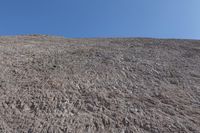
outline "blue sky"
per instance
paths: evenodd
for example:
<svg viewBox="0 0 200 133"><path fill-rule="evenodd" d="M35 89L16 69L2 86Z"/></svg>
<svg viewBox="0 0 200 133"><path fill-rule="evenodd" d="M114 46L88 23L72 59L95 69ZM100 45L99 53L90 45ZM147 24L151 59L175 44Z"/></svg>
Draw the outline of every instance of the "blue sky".
<svg viewBox="0 0 200 133"><path fill-rule="evenodd" d="M0 0L0 35L34 34L44 34L64 36L69 38L90 37L143 37L166 38L177 38L200 39L200 0Z"/></svg>

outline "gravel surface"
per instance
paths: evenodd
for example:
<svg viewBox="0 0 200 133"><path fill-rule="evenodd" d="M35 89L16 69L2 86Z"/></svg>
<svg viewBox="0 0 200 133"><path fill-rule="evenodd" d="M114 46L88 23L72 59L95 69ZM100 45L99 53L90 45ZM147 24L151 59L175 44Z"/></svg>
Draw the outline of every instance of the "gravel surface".
<svg viewBox="0 0 200 133"><path fill-rule="evenodd" d="M156 133L183 132L200 133L200 41L194 40L175 40L171 39L165 40L159 39L129 38L115 39L111 38L105 39L66 39L62 37L54 37L43 35L28 35L24 36L0 37L0 132L5 133L92 133Z"/></svg>

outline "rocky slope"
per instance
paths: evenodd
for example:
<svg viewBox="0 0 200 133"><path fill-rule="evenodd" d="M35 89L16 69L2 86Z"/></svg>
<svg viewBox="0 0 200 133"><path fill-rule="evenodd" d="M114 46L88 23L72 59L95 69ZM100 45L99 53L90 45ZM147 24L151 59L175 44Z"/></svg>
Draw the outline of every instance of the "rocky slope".
<svg viewBox="0 0 200 133"><path fill-rule="evenodd" d="M60 37L54 37L42 35L29 35L25 36L0 37L0 132L5 133L19 133L23 132L34 133L46 132L59 133L65 132L70 133L133 133L137 132L141 133L180 132L189 132L196 133L200 132L200 41L190 40L170 40L133 38L121 39L67 39Z"/></svg>

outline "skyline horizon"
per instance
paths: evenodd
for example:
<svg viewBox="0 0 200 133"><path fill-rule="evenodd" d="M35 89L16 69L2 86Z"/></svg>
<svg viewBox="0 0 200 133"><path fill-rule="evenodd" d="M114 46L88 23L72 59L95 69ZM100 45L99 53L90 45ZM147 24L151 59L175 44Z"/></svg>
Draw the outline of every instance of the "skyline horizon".
<svg viewBox="0 0 200 133"><path fill-rule="evenodd" d="M32 33L29 34L29 33L27 34L12 34L4 35L0 35L0 37L9 37L24 36L42 36L57 37L68 39L110 39L114 38L115 39L120 38L124 39L122 38L127 39L125 38L130 39L128 38L133 39L141 39L139 38L144 39L165 39L169 40L167 39L183 40L199 40L200 42L200 39L186 38L179 38L173 37L175 38L171 37L172 38L168 37L170 38L166 37L159 37L143 36L104 36L100 37L102 36L92 37L68 37L63 35L49 34Z"/></svg>

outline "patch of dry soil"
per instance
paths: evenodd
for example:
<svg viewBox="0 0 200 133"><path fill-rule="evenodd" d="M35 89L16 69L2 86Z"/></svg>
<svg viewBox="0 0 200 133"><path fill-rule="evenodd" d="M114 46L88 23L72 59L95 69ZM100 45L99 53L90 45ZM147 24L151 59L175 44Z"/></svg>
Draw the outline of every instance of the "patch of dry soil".
<svg viewBox="0 0 200 133"><path fill-rule="evenodd" d="M200 132L200 41L188 40L167 40L145 39L139 38L131 39L67 39L59 37L53 37L41 35L26 35L28 36L0 37L0 132L5 133L19 133L23 132L28 133L83 133L133 133L137 132L141 133L180 132L187 132L196 133Z"/></svg>

